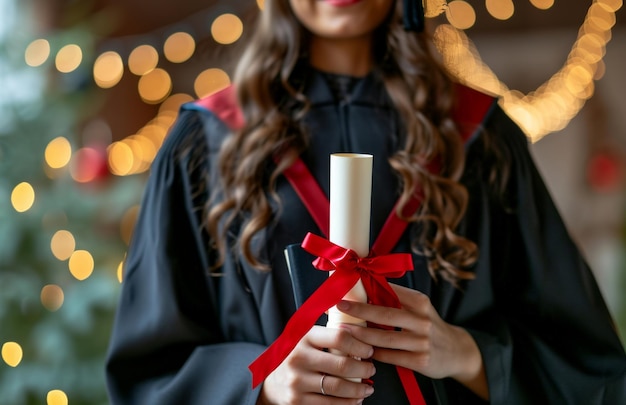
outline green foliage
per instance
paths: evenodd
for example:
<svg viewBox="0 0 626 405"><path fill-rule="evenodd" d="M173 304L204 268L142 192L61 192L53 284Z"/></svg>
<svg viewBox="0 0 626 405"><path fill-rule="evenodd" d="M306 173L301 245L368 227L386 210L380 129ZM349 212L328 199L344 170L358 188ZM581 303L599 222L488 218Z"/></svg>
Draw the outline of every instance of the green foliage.
<svg viewBox="0 0 626 405"><path fill-rule="evenodd" d="M126 210L138 203L144 179L139 177L118 178L112 175L88 184L79 184L72 179L67 168L59 170L50 178L45 171L44 152L50 140L62 135L69 140L74 151L82 146L78 131L81 123L90 118L99 105L97 93L84 76L90 62L85 61L79 70L67 74L55 73L49 64L36 68L27 66L24 61L24 50L32 39L28 16L23 2L3 0L0 5L9 5L10 25L0 29L0 111L0 347L7 342L17 342L23 350L23 357L17 367L11 367L0 359L0 403L8 405L43 404L49 391L58 389L66 393L70 404L107 404L104 380L104 359L120 286L117 276L117 267L123 259L126 247L120 236L119 223ZM93 273L81 282L70 274L67 260L59 260L53 255L50 245L53 234L62 229L71 232L76 239L76 249L90 251L95 263ZM11 205L11 192L20 182L28 182L35 189L35 204L28 210L20 214ZM58 285L64 292L64 303L56 312L45 308L40 297L42 288L49 284ZM85 44L85 32L68 32L62 34Z"/></svg>

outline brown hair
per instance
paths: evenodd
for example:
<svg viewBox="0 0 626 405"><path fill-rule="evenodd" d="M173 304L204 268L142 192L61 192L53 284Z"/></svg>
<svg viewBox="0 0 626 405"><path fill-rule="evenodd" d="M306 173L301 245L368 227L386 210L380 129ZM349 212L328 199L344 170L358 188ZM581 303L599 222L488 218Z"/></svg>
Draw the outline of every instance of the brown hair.
<svg viewBox="0 0 626 405"><path fill-rule="evenodd" d="M419 234L414 237L413 250L427 256L429 270L434 279L439 276L455 284L460 280L473 278L473 273L466 270L477 258L477 247L475 243L456 234L455 230L465 213L468 197L465 187L458 182L464 167L463 143L450 116L454 101L454 87L452 81L436 57L427 33L408 33L402 28L402 3L398 1L387 22L380 27L374 42L374 68L382 80L403 121L407 133L405 146L390 158L390 164L402 180L403 188L399 210L420 184L424 198L420 211L406 220L419 223ZM306 54L308 35L293 15L287 0L267 0L257 23L257 30L241 60L235 78L238 97L246 122L245 127L229 137L222 147L219 164L222 184L219 198L211 202L207 220L209 232L221 253L225 248L224 237L229 227L242 220L239 236L241 251L246 259L259 269L267 269L267 265L259 261L251 248L251 238L270 223L273 215L269 198L279 200L273 191L277 178L307 146L307 139L298 122L308 109L307 98L289 81ZM275 166L267 166L274 155L287 149L294 152ZM298 101L296 109L285 115L285 95L289 99ZM442 164L439 173L433 173L426 167L436 159Z"/></svg>

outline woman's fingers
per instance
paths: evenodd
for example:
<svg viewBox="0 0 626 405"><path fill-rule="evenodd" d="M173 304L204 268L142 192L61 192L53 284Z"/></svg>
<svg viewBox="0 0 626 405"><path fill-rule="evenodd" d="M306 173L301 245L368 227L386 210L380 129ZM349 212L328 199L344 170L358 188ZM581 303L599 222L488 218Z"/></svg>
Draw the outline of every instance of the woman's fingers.
<svg viewBox="0 0 626 405"><path fill-rule="evenodd" d="M373 347L360 341L353 336L349 330L345 329L316 328L307 334L302 344L310 345L313 350L304 350L286 360L292 362L294 367L306 368L334 376L350 378L370 378L375 372L375 367L371 362L358 360L362 358L370 358L373 354ZM332 350L336 353L323 351L317 348L327 348Z"/></svg>
<svg viewBox="0 0 626 405"><path fill-rule="evenodd" d="M375 366L370 361L361 361L356 358L335 353L339 352L348 353L356 357L372 357L373 347L356 339L347 329L332 329L315 326L310 330L289 355L267 378L262 389L263 399L269 403L306 405L311 404L339 405L358 404L374 390L360 379L370 378L375 372Z"/></svg>
<svg viewBox="0 0 626 405"><path fill-rule="evenodd" d="M374 392L374 388L364 383L348 380L335 376L322 374L314 377L314 390L322 395L343 398L365 398L369 396ZM324 391L322 394L322 388L323 387Z"/></svg>
<svg viewBox="0 0 626 405"><path fill-rule="evenodd" d="M331 349L337 350L350 356L358 358L370 358L373 353L373 347L354 338L348 329L335 329L316 326L304 338L311 345L318 348Z"/></svg>
<svg viewBox="0 0 626 405"><path fill-rule="evenodd" d="M342 301L337 304L337 308L341 311L347 314L379 325L383 325L394 328L400 328L417 332L420 331L427 331L430 327L430 322L427 314L428 310L427 306L422 307L421 303L413 304L418 308L407 308L405 307L401 309L374 305L349 301ZM423 300L420 295L418 300Z"/></svg>

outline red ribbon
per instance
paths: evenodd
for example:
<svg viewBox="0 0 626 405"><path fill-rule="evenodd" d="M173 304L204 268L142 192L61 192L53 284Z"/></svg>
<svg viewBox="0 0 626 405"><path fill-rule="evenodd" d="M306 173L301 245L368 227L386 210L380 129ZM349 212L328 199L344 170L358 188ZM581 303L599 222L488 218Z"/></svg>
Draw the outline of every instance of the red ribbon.
<svg viewBox="0 0 626 405"><path fill-rule="evenodd" d="M356 283L361 279L371 303L397 308L401 307L399 299L387 281L386 277L397 278L414 269L411 254L400 253L361 258L352 250L341 247L319 236L308 233L301 245L308 252L319 257L313 263L316 268L325 271L335 271L302 305L293 315L287 323L284 330L274 343L267 348L249 367L253 375L252 379L253 389L281 364L301 339L311 328L320 316L331 307L337 304ZM411 404L425 404L412 371L402 367L397 367L399 375Z"/></svg>

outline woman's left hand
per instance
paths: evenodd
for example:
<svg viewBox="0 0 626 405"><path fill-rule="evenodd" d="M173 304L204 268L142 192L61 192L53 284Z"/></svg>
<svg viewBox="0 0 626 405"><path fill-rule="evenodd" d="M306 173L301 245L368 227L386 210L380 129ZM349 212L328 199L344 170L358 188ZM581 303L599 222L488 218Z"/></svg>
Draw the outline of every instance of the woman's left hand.
<svg viewBox="0 0 626 405"><path fill-rule="evenodd" d="M448 377L454 378L484 398L488 398L488 391L481 354L473 338L465 329L449 324L442 320L426 295L418 291L393 284L389 284L398 295L402 309L392 308L348 301L342 301L336 306L339 310L349 315L377 324L401 329L391 330L345 325L351 332L353 336L365 343L375 347L373 359L383 362L407 368L436 379Z"/></svg>

